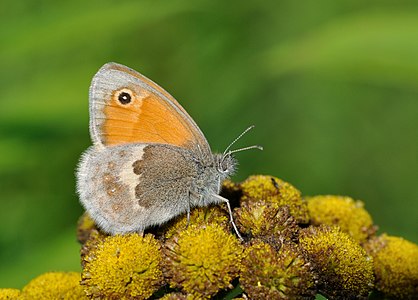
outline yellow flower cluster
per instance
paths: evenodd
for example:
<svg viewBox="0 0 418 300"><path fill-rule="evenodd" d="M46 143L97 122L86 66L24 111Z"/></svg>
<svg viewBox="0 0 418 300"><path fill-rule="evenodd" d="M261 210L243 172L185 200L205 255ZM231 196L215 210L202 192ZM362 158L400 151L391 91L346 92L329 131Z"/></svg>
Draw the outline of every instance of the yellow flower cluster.
<svg viewBox="0 0 418 300"><path fill-rule="evenodd" d="M88 299L81 285L79 284L80 280L80 273L74 272L48 272L37 277L30 281L21 291L16 289L0 289L0 299L36 300L52 299L75 300L79 300Z"/></svg>
<svg viewBox="0 0 418 300"><path fill-rule="evenodd" d="M21 293L21 291L17 289L7 288L0 288L0 300L10 300L17 299L20 297Z"/></svg>
<svg viewBox="0 0 418 300"><path fill-rule="evenodd" d="M206 226L198 226L192 225L171 239L166 241L164 251L165 257L164 272L166 279L172 288L181 288L187 293L192 295L196 298L209 298L217 293L219 290L229 288L230 282L238 276L242 251L242 247L237 238L230 234L217 224L211 224Z"/></svg>
<svg viewBox="0 0 418 300"><path fill-rule="evenodd" d="M0 289L0 299L180 299L314 299L318 293L330 299L367 299L370 293L389 299L415 299L418 294L418 246L401 238L384 235L376 236L376 227L362 202L348 197L328 195L303 198L300 192L290 184L274 176L255 175L240 183L225 181L221 193L231 201L235 221L244 239L240 241L231 228L228 211L224 205L195 208L191 213L189 223L185 214L160 227L148 229L145 235L136 233L110 236L99 229L87 214L82 216L78 224L77 237L81 245L81 273L52 272L41 275L30 282L21 290Z"/></svg>
<svg viewBox="0 0 418 300"><path fill-rule="evenodd" d="M306 198L308 206L309 213L311 217L310 221L312 225L319 225L323 224L333 226L337 226L344 232L348 234L358 242L361 243L365 241L369 236L375 233L376 228L373 224L372 218L364 208L364 203L358 200L356 201L349 197L326 195L319 196L311 197Z"/></svg>
<svg viewBox="0 0 418 300"><path fill-rule="evenodd" d="M137 234L130 234L122 236L120 235L106 237L95 245L95 249L89 252L84 258L84 266L81 284L89 297L96 299L129 299L133 298L144 299L150 297L162 284L162 273L160 265L162 258L160 254L160 243L151 235L147 235L143 237Z"/></svg>
<svg viewBox="0 0 418 300"><path fill-rule="evenodd" d="M222 227L226 230L228 230L230 225L229 216L224 203L223 205L204 207L198 207L191 211L189 223L195 225L216 224ZM183 215L176 218L169 222L160 229L163 230L159 233L163 234L165 239L168 239L185 230L189 224L188 225L187 215Z"/></svg>
<svg viewBox="0 0 418 300"><path fill-rule="evenodd" d="M376 280L376 288L389 297L395 299L418 299L418 245L399 237L390 236L383 234L382 236L371 238L365 246L366 251L373 257Z"/></svg>
<svg viewBox="0 0 418 300"><path fill-rule="evenodd" d="M353 295L361 297L366 297L373 286L374 280L372 259L367 255L365 250L353 239L347 234L341 231L340 227L331 227L324 225L317 227L310 227L302 231L299 240L301 248L305 250L310 260L315 264L319 277L318 289L322 294L327 296L332 299L340 298L343 299L348 299Z"/></svg>
<svg viewBox="0 0 418 300"><path fill-rule="evenodd" d="M307 207L305 201L302 199L300 191L290 184L278 178L271 176L255 175L250 177L243 182L237 185L236 189L240 190L242 195L240 201L242 203L253 202L257 202L261 201L268 205L273 205L279 207L288 207L290 214L295 218L298 223L309 223L309 216Z"/></svg>
<svg viewBox="0 0 418 300"><path fill-rule="evenodd" d="M296 300L313 298L315 294L315 275L309 262L298 247L292 244L285 243L277 251L271 244L258 240L253 240L245 250L242 262L240 277L240 283L248 295L255 299L292 299Z"/></svg>

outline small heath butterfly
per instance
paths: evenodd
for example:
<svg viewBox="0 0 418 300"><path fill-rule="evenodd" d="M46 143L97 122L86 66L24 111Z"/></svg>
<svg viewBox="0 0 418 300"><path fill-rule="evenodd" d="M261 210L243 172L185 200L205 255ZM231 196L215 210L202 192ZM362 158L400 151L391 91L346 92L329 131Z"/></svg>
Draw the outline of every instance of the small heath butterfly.
<svg viewBox="0 0 418 300"><path fill-rule="evenodd" d="M230 144L223 154L213 154L208 143L201 130L180 104L167 92L155 83L132 69L116 63L107 63L93 77L89 93L90 133L93 145L82 155L77 172L77 188L81 203L100 228L111 234L121 234L131 232L141 232L151 226L161 224L185 212L189 218L191 208L225 202L228 208L231 222L238 236L242 239L233 220L229 201L219 195L222 181L234 173L237 163L232 154L238 151L262 147L252 146L231 151L230 148L249 128Z"/></svg>

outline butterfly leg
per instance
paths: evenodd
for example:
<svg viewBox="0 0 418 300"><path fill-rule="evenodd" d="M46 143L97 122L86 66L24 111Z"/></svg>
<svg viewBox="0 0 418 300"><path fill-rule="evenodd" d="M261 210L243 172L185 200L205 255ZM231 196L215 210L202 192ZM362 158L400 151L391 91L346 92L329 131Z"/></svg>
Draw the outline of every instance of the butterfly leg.
<svg viewBox="0 0 418 300"><path fill-rule="evenodd" d="M232 212L230 204L228 199L225 198L219 195L213 194L214 197L220 200L225 203L226 203L229 213L230 217L230 221L238 237L241 241L245 241L244 240L239 232L237 227L234 221Z"/></svg>
<svg viewBox="0 0 418 300"><path fill-rule="evenodd" d="M191 211L190 206L190 201L189 199L189 204L187 210L187 220L186 229L187 229L190 223L190 209Z"/></svg>
<svg viewBox="0 0 418 300"><path fill-rule="evenodd" d="M200 195L192 191L189 191L188 205L187 210L187 222L186 229L187 229L190 223L191 206L191 197L199 198L200 200L201 196Z"/></svg>

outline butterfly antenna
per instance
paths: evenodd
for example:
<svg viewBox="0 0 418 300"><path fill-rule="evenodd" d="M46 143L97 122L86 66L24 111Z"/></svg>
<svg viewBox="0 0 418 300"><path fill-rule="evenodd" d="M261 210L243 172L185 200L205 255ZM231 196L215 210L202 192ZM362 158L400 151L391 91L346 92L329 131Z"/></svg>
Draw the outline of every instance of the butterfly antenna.
<svg viewBox="0 0 418 300"><path fill-rule="evenodd" d="M231 147L244 135L249 131L255 127L255 125L252 125L246 129L236 138L230 143L223 153L222 156L225 157L225 156ZM236 152L235 150L234 152Z"/></svg>
<svg viewBox="0 0 418 300"><path fill-rule="evenodd" d="M253 149L263 150L263 147L258 145L253 145L251 146L245 147L233 150L230 151L226 153L226 155L230 155L234 153L248 150Z"/></svg>

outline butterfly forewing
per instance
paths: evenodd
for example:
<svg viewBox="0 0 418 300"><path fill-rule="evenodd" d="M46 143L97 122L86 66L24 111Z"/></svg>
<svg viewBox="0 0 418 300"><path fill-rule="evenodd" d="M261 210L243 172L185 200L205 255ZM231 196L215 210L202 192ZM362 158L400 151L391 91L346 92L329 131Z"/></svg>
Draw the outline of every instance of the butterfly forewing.
<svg viewBox="0 0 418 300"><path fill-rule="evenodd" d="M114 63L108 63L101 68L94 77L90 89L90 122L91 136L95 145L116 145L132 143L157 143L173 145L185 148L198 148L205 154L211 153L210 147L201 131L193 120L175 99L158 85L139 73L127 67Z"/></svg>

